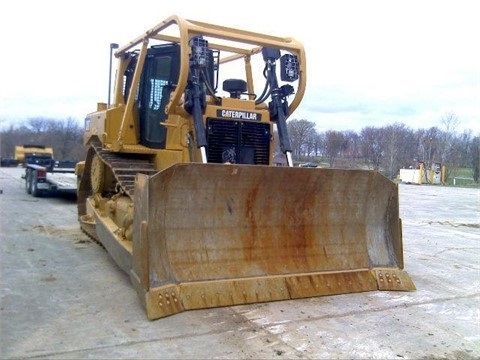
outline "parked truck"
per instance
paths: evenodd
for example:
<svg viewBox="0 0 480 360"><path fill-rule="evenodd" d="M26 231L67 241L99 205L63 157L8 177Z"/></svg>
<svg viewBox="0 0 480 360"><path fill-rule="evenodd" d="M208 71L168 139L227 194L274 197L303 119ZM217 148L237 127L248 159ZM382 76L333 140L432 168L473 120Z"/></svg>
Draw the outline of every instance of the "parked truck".
<svg viewBox="0 0 480 360"><path fill-rule="evenodd" d="M71 161L58 161L53 158L53 148L40 145L20 145L15 147L15 158L25 169L25 173L21 175L25 182L26 192L35 197L46 195L57 195L61 194L70 195L76 195L77 189L77 177L75 174L75 162Z"/></svg>

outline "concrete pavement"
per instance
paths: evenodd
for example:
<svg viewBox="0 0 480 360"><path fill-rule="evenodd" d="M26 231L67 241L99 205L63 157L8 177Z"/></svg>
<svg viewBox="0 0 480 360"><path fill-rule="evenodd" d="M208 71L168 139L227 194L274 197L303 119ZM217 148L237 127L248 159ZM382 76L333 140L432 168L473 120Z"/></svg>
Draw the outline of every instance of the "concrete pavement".
<svg viewBox="0 0 480 360"><path fill-rule="evenodd" d="M422 185L400 185L400 201L404 243L405 267L417 287L416 292L372 292L184 312L164 319L148 321L127 276L119 269L102 248L88 239L79 229L76 217L76 204L72 199L56 198L33 198L25 192L19 168L0 168L0 268L0 357L6 359L46 358L51 359L105 358L234 359L240 358L265 359L480 359L480 190Z"/></svg>

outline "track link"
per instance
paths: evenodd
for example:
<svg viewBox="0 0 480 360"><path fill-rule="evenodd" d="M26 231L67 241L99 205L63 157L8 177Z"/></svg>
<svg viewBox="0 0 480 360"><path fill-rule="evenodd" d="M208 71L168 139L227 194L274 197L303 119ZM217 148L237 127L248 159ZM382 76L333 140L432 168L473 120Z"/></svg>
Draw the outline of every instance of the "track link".
<svg viewBox="0 0 480 360"><path fill-rule="evenodd" d="M157 172L154 167L154 165L148 157L148 156L141 154L130 154L114 152L109 150L103 149L100 143L92 143L91 145L94 149L97 155L101 158L105 165L110 168L117 182L117 190L126 194L133 200L135 184L135 177L137 173L140 173L148 175L153 175Z"/></svg>

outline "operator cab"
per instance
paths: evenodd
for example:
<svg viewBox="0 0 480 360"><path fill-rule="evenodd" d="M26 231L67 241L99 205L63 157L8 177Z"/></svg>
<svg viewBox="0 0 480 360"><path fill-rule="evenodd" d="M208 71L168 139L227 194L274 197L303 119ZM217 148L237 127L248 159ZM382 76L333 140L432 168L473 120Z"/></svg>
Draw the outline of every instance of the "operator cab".
<svg viewBox="0 0 480 360"><path fill-rule="evenodd" d="M136 109L139 115L140 129L140 143L147 147L159 149L165 148L166 140L166 128L162 124L166 118L165 109L169 101L172 92L175 88L178 81L180 69L180 46L174 42L170 44L156 45L148 49L138 91L136 94ZM125 72L125 94L129 93L137 61L138 54L132 53L133 59ZM214 76L214 62L213 51L209 49L209 63L206 73L210 84Z"/></svg>

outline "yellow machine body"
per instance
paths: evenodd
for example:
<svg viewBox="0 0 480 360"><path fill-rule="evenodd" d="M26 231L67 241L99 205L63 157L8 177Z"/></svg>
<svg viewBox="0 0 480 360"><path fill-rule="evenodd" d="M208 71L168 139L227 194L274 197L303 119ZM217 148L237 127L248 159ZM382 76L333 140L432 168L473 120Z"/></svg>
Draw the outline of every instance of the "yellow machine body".
<svg viewBox="0 0 480 360"><path fill-rule="evenodd" d="M286 119L298 106L304 94L306 83L306 63L304 48L298 41L214 25L172 16L114 52L118 60L114 104L99 104L97 110L86 117L85 142L90 147L85 162L79 167L78 208L81 228L102 244L121 268L129 274L149 319L156 319L186 310L376 290L414 290L415 286L403 268L403 249L397 185L375 171L300 168L292 166ZM268 92L255 92L259 81L254 76L255 55L263 56ZM220 96L212 80L225 65L242 63L225 71L236 78L225 80L223 88L231 96ZM278 129L282 150L289 166L274 166L274 125ZM278 85L275 64L278 59L281 63L281 81L296 83L296 88ZM162 68L167 64L178 64L178 68ZM155 40L168 45L151 46ZM291 55L280 58L280 51Z"/></svg>
<svg viewBox="0 0 480 360"><path fill-rule="evenodd" d="M44 156L48 157L53 158L53 147L48 147L41 145L16 145L15 148L15 160L20 163L24 163L29 156Z"/></svg>

